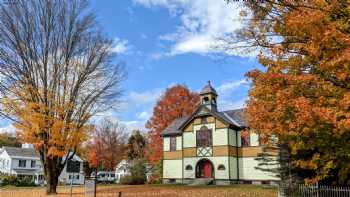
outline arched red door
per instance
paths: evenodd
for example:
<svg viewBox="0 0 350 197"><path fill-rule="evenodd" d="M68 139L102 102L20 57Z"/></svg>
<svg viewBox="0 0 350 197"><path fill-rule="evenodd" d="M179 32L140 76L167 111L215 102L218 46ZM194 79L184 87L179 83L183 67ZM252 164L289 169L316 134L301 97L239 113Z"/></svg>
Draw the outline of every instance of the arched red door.
<svg viewBox="0 0 350 197"><path fill-rule="evenodd" d="M213 178L213 167L212 163L208 160L202 160L198 162L196 168L196 177L199 178Z"/></svg>
<svg viewBox="0 0 350 197"><path fill-rule="evenodd" d="M207 178L211 178L212 176L212 166L210 162L208 161L207 160L204 164L203 169L204 167L204 177Z"/></svg>

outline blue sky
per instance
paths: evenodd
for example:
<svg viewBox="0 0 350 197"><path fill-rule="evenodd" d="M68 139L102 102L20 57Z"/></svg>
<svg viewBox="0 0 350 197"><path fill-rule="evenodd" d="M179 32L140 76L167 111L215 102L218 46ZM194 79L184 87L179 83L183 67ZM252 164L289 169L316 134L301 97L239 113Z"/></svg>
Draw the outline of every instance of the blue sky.
<svg viewBox="0 0 350 197"><path fill-rule="evenodd" d="M115 61L125 63L128 76L123 85L124 94L122 103L119 111L106 112L104 116L110 116L123 122L130 129L143 128L145 121L151 116L153 107L156 101L165 89L170 86L178 83L187 85L191 90L199 91L209 79L220 94L218 100L221 109L232 109L242 107L247 96L249 84L244 77L245 73L251 69L260 67L253 55L233 50L227 53L215 48L216 39L222 35L233 31L241 26L238 15L240 6L227 6L223 0L184 0L91 0L90 6L96 14L99 22L107 36L115 40L114 51L119 54ZM9 122L4 120L0 122L0 130L9 128Z"/></svg>

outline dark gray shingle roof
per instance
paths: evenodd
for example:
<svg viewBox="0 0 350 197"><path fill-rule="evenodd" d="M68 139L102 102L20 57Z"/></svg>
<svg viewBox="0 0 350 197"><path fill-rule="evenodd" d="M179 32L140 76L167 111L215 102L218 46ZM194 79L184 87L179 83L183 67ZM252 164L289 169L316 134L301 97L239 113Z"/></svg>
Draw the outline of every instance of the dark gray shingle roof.
<svg viewBox="0 0 350 197"><path fill-rule="evenodd" d="M186 117L179 118L173 121L162 133L163 137L165 135L178 135L182 133L183 132L179 129L184 122L190 117L188 116L184 116Z"/></svg>
<svg viewBox="0 0 350 197"><path fill-rule="evenodd" d="M10 157L39 157L39 155L34 149L28 148L9 147L6 147L5 145L4 149Z"/></svg>
<svg viewBox="0 0 350 197"><path fill-rule="evenodd" d="M236 110L231 110L220 112L220 113L225 115L225 114L231 118L234 122L232 123L235 124L237 126L241 127L245 127L247 126L246 123L244 116L244 110L242 109L234 109Z"/></svg>

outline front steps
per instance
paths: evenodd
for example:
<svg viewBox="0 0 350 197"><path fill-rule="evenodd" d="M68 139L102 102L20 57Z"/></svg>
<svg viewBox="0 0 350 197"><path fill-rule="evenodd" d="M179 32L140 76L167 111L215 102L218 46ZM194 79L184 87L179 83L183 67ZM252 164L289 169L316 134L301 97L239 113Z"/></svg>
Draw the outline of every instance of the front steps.
<svg viewBox="0 0 350 197"><path fill-rule="evenodd" d="M197 179L193 179L188 185L192 186L201 185L208 185L213 184L214 179L212 178L195 178Z"/></svg>

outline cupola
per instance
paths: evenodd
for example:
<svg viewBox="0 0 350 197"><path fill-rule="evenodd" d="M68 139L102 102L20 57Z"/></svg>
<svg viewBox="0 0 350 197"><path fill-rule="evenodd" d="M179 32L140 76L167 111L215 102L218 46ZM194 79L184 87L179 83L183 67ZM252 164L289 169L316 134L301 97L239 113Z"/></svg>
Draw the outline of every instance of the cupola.
<svg viewBox="0 0 350 197"><path fill-rule="evenodd" d="M204 86L200 92L200 95L201 105L204 105L211 110L217 111L217 95L218 97L216 90L211 86L211 82L209 80L208 83Z"/></svg>

